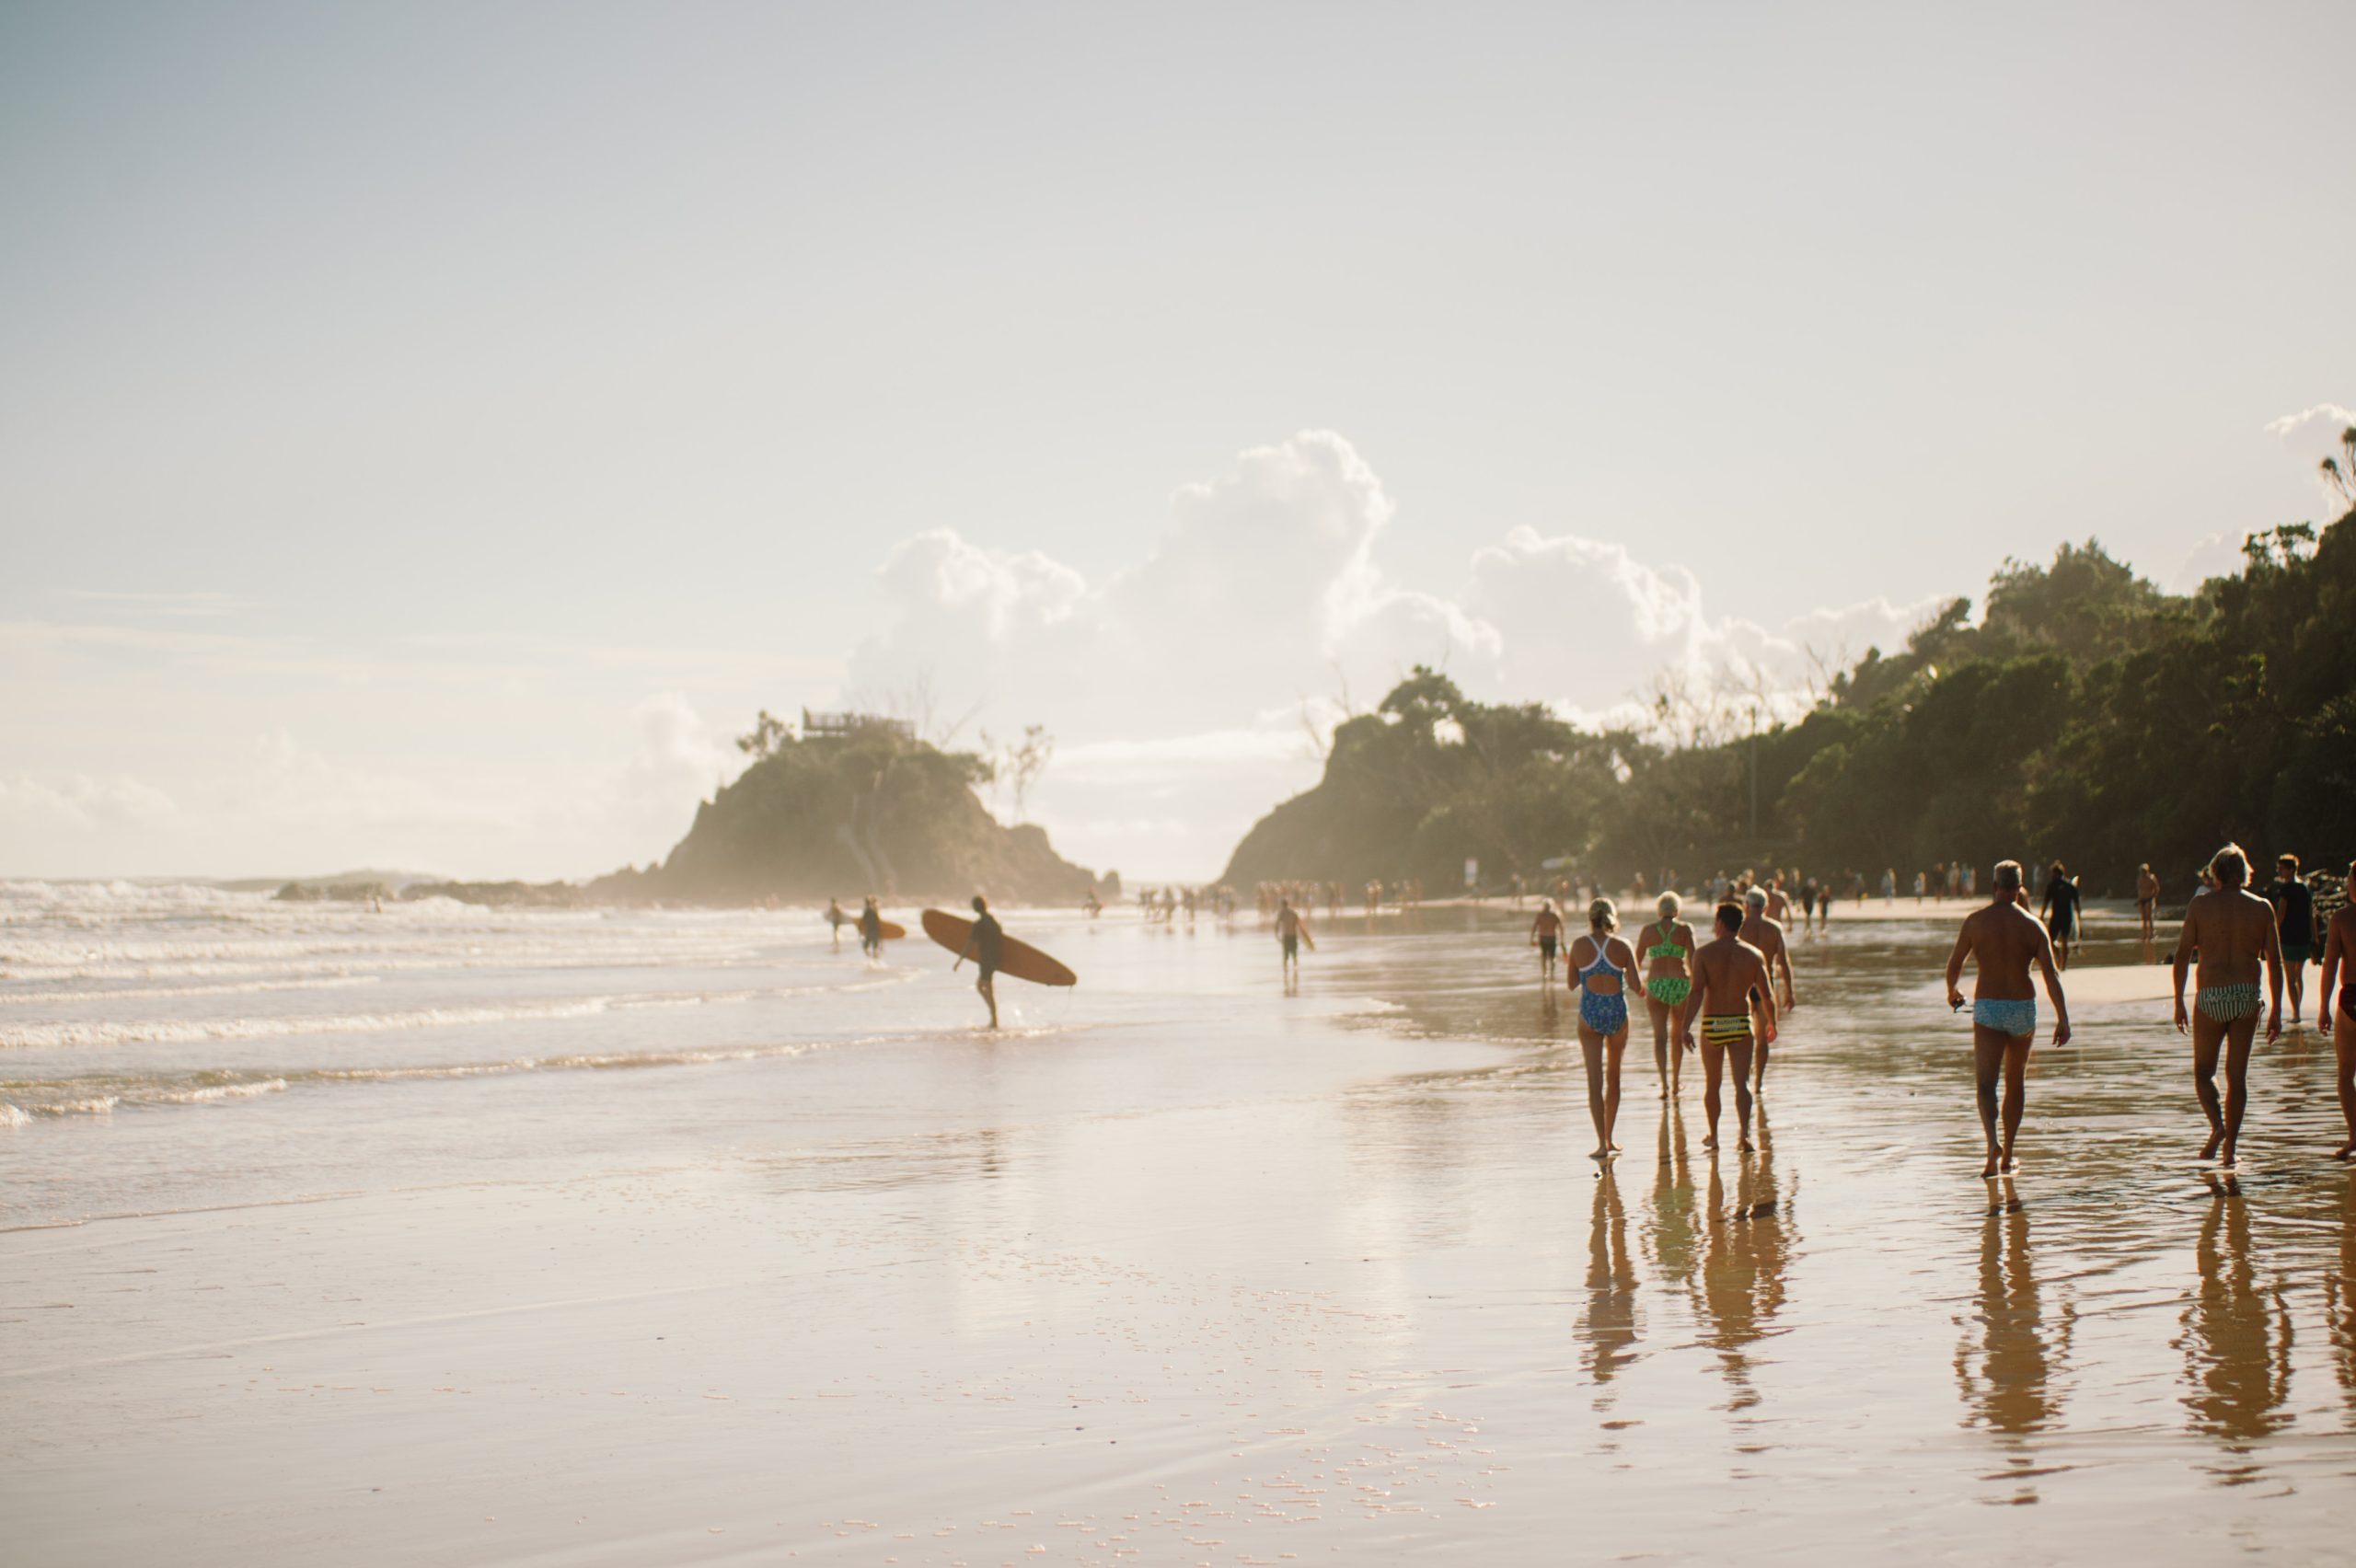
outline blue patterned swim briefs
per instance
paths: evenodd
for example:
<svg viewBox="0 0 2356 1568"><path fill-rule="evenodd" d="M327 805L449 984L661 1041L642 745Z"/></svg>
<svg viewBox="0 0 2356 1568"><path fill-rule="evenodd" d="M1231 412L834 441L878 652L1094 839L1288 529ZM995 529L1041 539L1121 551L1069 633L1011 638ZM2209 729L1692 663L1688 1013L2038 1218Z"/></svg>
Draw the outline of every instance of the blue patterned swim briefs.
<svg viewBox="0 0 2356 1568"><path fill-rule="evenodd" d="M2016 1038L2025 1038L2034 1035L2037 1026L2037 1004L2033 998L2020 999L1980 998L1973 1003L1972 1012L1974 1023Z"/></svg>

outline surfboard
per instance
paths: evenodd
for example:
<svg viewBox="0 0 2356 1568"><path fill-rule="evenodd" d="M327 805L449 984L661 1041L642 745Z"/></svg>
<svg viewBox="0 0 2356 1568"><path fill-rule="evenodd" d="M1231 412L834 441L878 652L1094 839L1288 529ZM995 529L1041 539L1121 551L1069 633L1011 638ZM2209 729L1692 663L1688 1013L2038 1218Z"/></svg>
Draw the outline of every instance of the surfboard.
<svg viewBox="0 0 2356 1568"><path fill-rule="evenodd" d="M1062 963L1011 936L1002 936L1000 974L1047 986L1068 986L1076 984L1077 975ZM970 919L936 909L925 909L920 917L925 933L937 943L953 953L964 954L970 941L975 922Z"/></svg>
<svg viewBox="0 0 2356 1568"><path fill-rule="evenodd" d="M899 923L883 919L879 924L879 936L884 940L898 940L906 938L907 934L907 928Z"/></svg>

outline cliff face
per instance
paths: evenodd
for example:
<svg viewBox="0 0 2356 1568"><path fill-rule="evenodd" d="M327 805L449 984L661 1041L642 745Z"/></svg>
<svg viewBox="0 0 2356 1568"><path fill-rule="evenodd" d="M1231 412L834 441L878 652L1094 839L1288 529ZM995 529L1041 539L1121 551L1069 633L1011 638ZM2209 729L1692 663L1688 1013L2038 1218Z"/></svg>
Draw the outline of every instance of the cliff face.
<svg viewBox="0 0 2356 1568"><path fill-rule="evenodd" d="M1005 827L989 815L972 789L986 775L979 761L876 729L837 738L785 742L699 808L691 829L659 867L602 878L589 889L596 896L720 902L838 897L849 901L869 892L898 898L963 899L976 891L1017 904L1077 901L1093 885L1092 873L1060 859L1038 826Z"/></svg>

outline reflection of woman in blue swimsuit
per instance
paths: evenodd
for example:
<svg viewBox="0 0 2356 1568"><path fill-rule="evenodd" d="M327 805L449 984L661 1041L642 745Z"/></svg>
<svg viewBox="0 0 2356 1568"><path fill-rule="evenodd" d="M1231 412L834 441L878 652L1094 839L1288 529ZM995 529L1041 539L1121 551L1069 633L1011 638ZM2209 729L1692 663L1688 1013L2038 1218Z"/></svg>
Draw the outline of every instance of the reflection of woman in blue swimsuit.
<svg viewBox="0 0 2356 1568"><path fill-rule="evenodd" d="M1619 1148L1611 1139L1621 1098L1621 1068L1630 1019L1624 991L1626 976L1636 965L1635 954L1625 941L1612 934L1619 924L1612 901L1600 897L1589 907L1590 932L1574 943L1566 958L1576 973L1572 986L1579 994L1578 1032L1586 1065L1590 1109L1600 1143L1590 1158L1606 1162Z"/></svg>

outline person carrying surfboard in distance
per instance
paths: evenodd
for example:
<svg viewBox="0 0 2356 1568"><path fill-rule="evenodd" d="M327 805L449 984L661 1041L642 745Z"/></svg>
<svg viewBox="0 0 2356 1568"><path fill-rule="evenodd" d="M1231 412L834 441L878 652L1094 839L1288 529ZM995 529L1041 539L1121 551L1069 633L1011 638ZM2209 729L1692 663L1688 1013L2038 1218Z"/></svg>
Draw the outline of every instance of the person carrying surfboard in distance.
<svg viewBox="0 0 2356 1568"><path fill-rule="evenodd" d="M1542 982L1551 985L1556 968L1556 957L1564 925L1553 898L1544 897L1542 902L1530 933L1530 944L1539 950L1542 965Z"/></svg>
<svg viewBox="0 0 2356 1568"><path fill-rule="evenodd" d="M863 907L858 920L862 951L871 963L881 960L883 946L883 922L873 896L870 894L865 897Z"/></svg>
<svg viewBox="0 0 2356 1568"><path fill-rule="evenodd" d="M977 963L976 989L988 1006L990 1030L996 1031L999 1026L993 983L1003 955L1002 944L1003 933L999 923L988 911L987 899L976 894L970 902L976 916L971 935L953 971L969 956Z"/></svg>
<svg viewBox="0 0 2356 1568"><path fill-rule="evenodd" d="M1300 946L1304 940L1314 951L1314 942L1303 917L1293 907L1288 897L1280 900L1276 927L1280 948L1282 972L1292 978L1298 976Z"/></svg>
<svg viewBox="0 0 2356 1568"><path fill-rule="evenodd" d="M830 897L828 906L824 917L830 926L834 946L839 949L842 928L851 919L841 907L837 900Z"/></svg>
<svg viewBox="0 0 2356 1568"><path fill-rule="evenodd" d="M1744 905L1727 900L1716 906L1714 940L1700 946L1692 956L1692 986L1679 1015L1678 1031L1686 1050L1695 1049L1694 1022L1701 1022L1700 1051L1705 1072L1704 1108L1711 1130L1703 1147L1717 1150L1722 1075L1731 1057L1742 1153L1752 1151L1750 1066L1754 1043L1752 1008L1754 991L1769 1026L1775 1020L1775 1003L1765 954L1739 937L1745 919Z"/></svg>
<svg viewBox="0 0 2356 1568"><path fill-rule="evenodd" d="M1957 1010L1965 1003L1958 983L1967 956L1976 961L1977 975L1972 1010L1975 1078L1978 1105L1986 1142L1985 1179L2015 1170L2015 1145L2025 1105L2025 1071L2036 1032L2037 1010L2030 966L2037 965L2057 1015L2052 1042L2057 1047L2068 1043L2071 1031L2051 936L2015 898L2024 878L2021 864L2009 859L1994 867L1992 904L1966 917L1946 966L1946 1000ZM2002 1137L1999 1141L1997 1081L2000 1069L2004 1078Z"/></svg>

